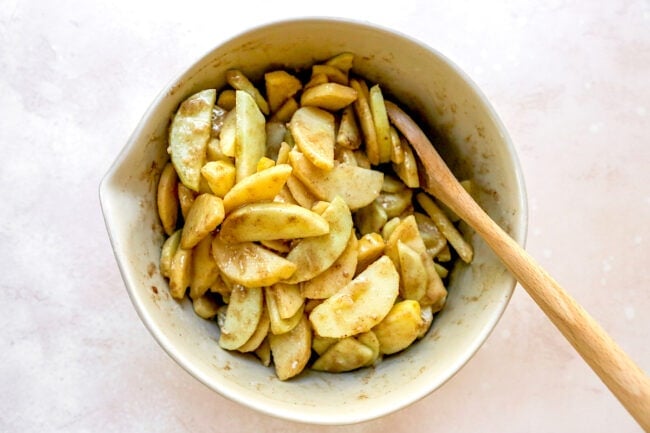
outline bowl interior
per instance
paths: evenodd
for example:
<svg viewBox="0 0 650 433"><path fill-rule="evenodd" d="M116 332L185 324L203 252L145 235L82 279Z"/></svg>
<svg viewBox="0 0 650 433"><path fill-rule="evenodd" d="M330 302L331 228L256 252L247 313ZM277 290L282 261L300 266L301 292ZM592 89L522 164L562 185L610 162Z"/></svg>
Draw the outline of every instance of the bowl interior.
<svg viewBox="0 0 650 433"><path fill-rule="evenodd" d="M156 212L155 193L159 172L167 160L166 137L170 116L184 98L201 89L224 86L224 72L229 68L238 67L253 79L258 79L271 67L300 68L343 51L351 51L357 55L353 71L381 85L385 93L405 107L429 132L433 142L460 179L471 178L479 187L478 201L485 210L520 243L524 242L526 227L525 193L519 166L507 133L484 97L461 71L440 54L407 37L370 25L347 21L314 19L282 22L253 29L220 45L192 66L156 99L103 181L100 190L103 212L115 254L129 294L141 318L164 349L180 364L203 383L229 398L272 415L299 421L326 424L350 423L371 419L399 409L426 395L450 378L478 349L498 320L511 296L515 282L483 242L465 226L466 235L475 249L475 260L469 267L459 263L452 273L447 304L424 339L397 356L387 358L375 368L337 375L310 371L287 383L277 380L272 369L263 367L256 358L222 351L218 345L217 326L196 316L189 301L177 302L169 296L166 282L158 272L158 262L163 236Z"/></svg>

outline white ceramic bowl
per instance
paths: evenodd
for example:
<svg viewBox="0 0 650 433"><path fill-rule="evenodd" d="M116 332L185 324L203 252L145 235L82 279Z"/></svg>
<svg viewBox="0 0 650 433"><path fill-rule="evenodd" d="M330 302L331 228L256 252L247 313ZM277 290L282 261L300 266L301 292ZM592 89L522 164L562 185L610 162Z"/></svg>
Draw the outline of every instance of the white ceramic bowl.
<svg viewBox="0 0 650 433"><path fill-rule="evenodd" d="M376 367L343 374L332 374L309 371L286 383L276 379L273 369L262 366L257 359L220 350L217 326L196 316L188 300L179 303L171 298L157 267L163 237L156 210L155 195L158 174L168 158L165 141L170 117L182 100L199 89L224 86L224 71L237 66L255 80L272 64L298 68L349 50L357 55L353 71L379 84L432 132L437 131L444 139L431 135L439 150L460 178L472 178L480 188L479 202L486 211L520 243L524 243L527 223L526 202L521 171L509 136L487 99L463 72L440 53L402 34L369 24L335 19L305 19L280 22L255 28L220 44L165 87L152 104L100 185L100 197L106 225L127 290L140 317L164 350L193 376L223 396L270 415L302 422L322 424L344 424L369 420L403 408L437 389L463 366L479 348L499 320L511 296L516 283L482 241L473 233L466 233L476 251L472 266L458 265L452 274L447 304L424 339L398 355L386 359Z"/></svg>

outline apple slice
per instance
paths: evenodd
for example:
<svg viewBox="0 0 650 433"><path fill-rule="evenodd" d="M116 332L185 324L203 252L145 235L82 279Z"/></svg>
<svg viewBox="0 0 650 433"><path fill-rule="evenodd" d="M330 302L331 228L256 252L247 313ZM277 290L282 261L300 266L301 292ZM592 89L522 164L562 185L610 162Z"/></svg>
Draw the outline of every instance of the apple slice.
<svg viewBox="0 0 650 433"><path fill-rule="evenodd" d="M288 283L296 283L308 280L323 272L331 266L342 253L345 248L352 231L353 225L351 214L349 209L345 203L340 197L336 197L321 216L329 225L329 233L319 236L305 238L298 242L285 258L295 264L296 272L284 282Z"/></svg>
<svg viewBox="0 0 650 433"><path fill-rule="evenodd" d="M400 293L404 299L409 299L419 301L424 295L427 288L428 280L428 275L421 256L405 244L398 240L397 245L401 276L400 283Z"/></svg>
<svg viewBox="0 0 650 433"><path fill-rule="evenodd" d="M314 86L304 91L302 94L300 102L302 106L311 106L320 108L331 111L338 111L348 106L357 99L357 92L350 87L341 84L328 82Z"/></svg>
<svg viewBox="0 0 650 433"><path fill-rule="evenodd" d="M325 351L314 363L312 367L314 370L331 372L334 373L350 371L367 365L373 361L373 350L364 344L358 341L354 338L348 337L337 342Z"/></svg>
<svg viewBox="0 0 650 433"><path fill-rule="evenodd" d="M219 345L223 348L229 350L234 350L245 344L255 332L262 316L263 308L263 293L261 288L245 288L240 286L234 288L231 293L224 324L221 328L221 334L219 340Z"/></svg>
<svg viewBox="0 0 650 433"><path fill-rule="evenodd" d="M289 129L300 151L316 166L326 171L331 169L334 165L335 125L335 118L331 113L316 107L300 107L293 115L289 124Z"/></svg>
<svg viewBox="0 0 650 433"><path fill-rule="evenodd" d="M414 300L406 300L397 303L393 306L388 314L373 330L380 344L380 351L384 354L392 354L403 350L416 340L421 331L423 325L422 322L420 304Z"/></svg>
<svg viewBox="0 0 650 433"><path fill-rule="evenodd" d="M305 367L311 355L311 341L312 335L310 323L303 313L297 325L290 331L279 335L271 334L268 337L275 367L276 374L280 380L286 380L299 374Z"/></svg>
<svg viewBox="0 0 650 433"><path fill-rule="evenodd" d="M265 201L272 201L279 193L292 172L292 167L287 164L282 164L257 172L247 177L232 187L223 198L224 209L226 214L240 206L249 203Z"/></svg>
<svg viewBox="0 0 650 433"><path fill-rule="evenodd" d="M372 264L347 285L332 296L314 308L310 315L310 320L316 333L322 337L344 338L368 331L381 322L391 309L398 295L399 287L399 276L392 261L388 257L383 256Z"/></svg>
<svg viewBox="0 0 650 433"><path fill-rule="evenodd" d="M189 210L182 232L181 241L181 247L185 249L191 249L196 245L222 222L224 218L224 207L221 199L209 193L205 193L197 196Z"/></svg>
<svg viewBox="0 0 650 433"><path fill-rule="evenodd" d="M294 170L293 174L320 200L331 201L336 196L341 196L352 211L368 205L379 196L383 182L383 172L346 164L338 164L329 171L325 171L315 166L300 152L293 150L289 154L290 162Z"/></svg>
<svg viewBox="0 0 650 433"><path fill-rule="evenodd" d="M377 83L369 89L369 105L372 117L376 135L378 152L379 163L391 162L392 142L390 132L390 127L388 118L381 89Z"/></svg>
<svg viewBox="0 0 650 433"><path fill-rule="evenodd" d="M281 107L283 103L296 94L302 88L302 84L299 79L283 70L278 70L265 73L264 77L265 85L270 111L274 113Z"/></svg>
<svg viewBox="0 0 650 433"><path fill-rule="evenodd" d="M252 242L248 242L233 244L225 243L218 234L213 240L212 251L217 265L226 278L246 287L260 287L269 286L279 281L290 277L296 271L296 264Z"/></svg>
<svg viewBox="0 0 650 433"><path fill-rule="evenodd" d="M271 203L256 203L245 205L230 213L221 226L221 237L224 241L233 243L238 242L301 238L324 235L329 232L329 224L324 218L314 212L297 205L284 203L273 202Z"/></svg>
<svg viewBox="0 0 650 433"><path fill-rule="evenodd" d="M199 185L201 177L200 169L204 165L206 157L206 148L211 135L212 123L211 117L216 98L216 89L207 89L193 95L182 102L171 123L169 137L169 146L168 151L171 155L171 160L182 183L192 190L199 192Z"/></svg>
<svg viewBox="0 0 650 433"><path fill-rule="evenodd" d="M311 279L302 283L302 293L306 298L315 299L324 299L331 296L351 281L354 276L357 265L357 239L355 233L352 233L343 252L330 267L323 272Z"/></svg>
<svg viewBox="0 0 650 433"><path fill-rule="evenodd" d="M257 172L257 165L260 159L265 155L266 147L266 120L252 96L244 90L236 90L236 104L235 108L236 116L236 122L235 126L236 134L235 155L236 177L236 183Z"/></svg>

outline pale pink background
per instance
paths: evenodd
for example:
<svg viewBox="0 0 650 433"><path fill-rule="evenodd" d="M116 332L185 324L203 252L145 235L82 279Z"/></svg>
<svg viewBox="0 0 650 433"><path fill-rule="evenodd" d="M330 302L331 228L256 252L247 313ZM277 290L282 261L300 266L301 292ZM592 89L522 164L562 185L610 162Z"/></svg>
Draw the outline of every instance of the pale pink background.
<svg viewBox="0 0 650 433"><path fill-rule="evenodd" d="M193 379L164 353L138 319L122 284L101 218L97 185L156 93L184 67L219 42L246 28L276 19L308 15L343 16L366 20L402 31L442 51L469 74L493 102L517 146L527 185L530 209L529 250L646 371L650 371L650 126L650 4L646 1L602 1L440 2L404 0L384 4L331 0L325 2L263 1L97 1L65 0L58 2L4 0L0 5L0 267L0 432L254 431L259 432L469 432L486 431L513 432L640 432L639 428L520 288L493 334L466 367L438 391L410 407L379 420L343 428L300 425L262 415L224 399Z"/></svg>

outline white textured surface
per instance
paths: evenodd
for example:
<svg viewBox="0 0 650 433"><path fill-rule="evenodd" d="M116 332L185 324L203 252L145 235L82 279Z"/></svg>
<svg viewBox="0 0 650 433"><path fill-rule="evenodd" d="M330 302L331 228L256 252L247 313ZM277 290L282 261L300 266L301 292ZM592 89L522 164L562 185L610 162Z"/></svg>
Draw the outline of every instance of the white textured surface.
<svg viewBox="0 0 650 433"><path fill-rule="evenodd" d="M248 27L280 18L320 15L354 17L394 28L436 47L467 72L494 103L518 149L528 189L530 209L528 249L646 371L650 371L650 266L648 248L650 241L650 131L650 6L647 1L548 2L435 2L405 0L385 6L333 0L322 4L282 2L85 2L73 0L50 3L7 0L0 9L0 139L2 162L0 173L0 321L0 432L85 431L242 431L473 432L477 431L636 432L640 429L520 288L494 333L472 361L439 391L406 409L382 419L346 428L304 426L261 415L217 396L182 370L158 347L135 314L119 276L102 221L97 193L98 183L157 92L187 65L215 44Z"/></svg>

